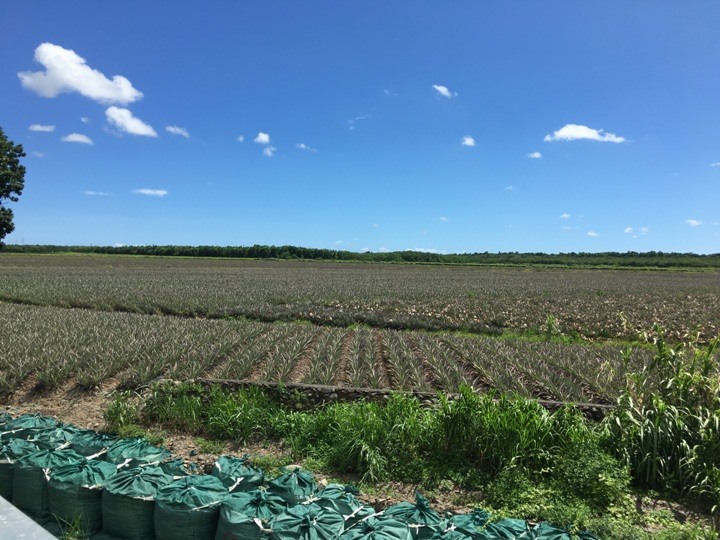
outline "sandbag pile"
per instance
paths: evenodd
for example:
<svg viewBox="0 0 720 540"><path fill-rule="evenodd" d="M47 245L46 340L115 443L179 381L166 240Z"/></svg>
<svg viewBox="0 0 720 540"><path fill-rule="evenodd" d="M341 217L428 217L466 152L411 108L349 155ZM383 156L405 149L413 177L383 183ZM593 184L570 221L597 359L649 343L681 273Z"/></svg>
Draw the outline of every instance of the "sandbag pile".
<svg viewBox="0 0 720 540"><path fill-rule="evenodd" d="M523 520L506 519L494 520L484 509L461 515L441 515L432 509L427 499L418 494L414 503L404 502L391 506L380 512L358 500L356 488L339 484L319 485L310 472L297 467L284 468L278 477L267 482L263 471L252 464L247 456L218 458L210 475L191 474L180 459L172 460L170 452L150 444L142 438L116 439L109 435L76 428L39 415L23 415L16 418L0 414L0 495L59 536L61 529L53 530L52 525L73 524L94 540L500 540L575 540L569 533L545 523L532 525ZM598 540L590 534L582 534L576 540Z"/></svg>

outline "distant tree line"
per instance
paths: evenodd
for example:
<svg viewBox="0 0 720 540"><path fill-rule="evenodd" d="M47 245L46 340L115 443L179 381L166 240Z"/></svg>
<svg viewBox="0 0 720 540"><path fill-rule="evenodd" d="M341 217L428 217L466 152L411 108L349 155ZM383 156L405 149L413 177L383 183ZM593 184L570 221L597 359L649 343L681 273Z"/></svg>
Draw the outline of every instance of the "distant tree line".
<svg viewBox="0 0 720 540"><path fill-rule="evenodd" d="M15 253L61 253L65 252L154 256L209 257L262 259L340 261L482 265L562 266L567 267L704 268L720 268L720 253L706 255L690 253L643 252L563 253L557 254L512 252L496 253L485 252L481 253L444 254L414 251L372 252L358 252L290 246L268 246L264 245L242 246L88 246L20 245L7 245L3 251Z"/></svg>

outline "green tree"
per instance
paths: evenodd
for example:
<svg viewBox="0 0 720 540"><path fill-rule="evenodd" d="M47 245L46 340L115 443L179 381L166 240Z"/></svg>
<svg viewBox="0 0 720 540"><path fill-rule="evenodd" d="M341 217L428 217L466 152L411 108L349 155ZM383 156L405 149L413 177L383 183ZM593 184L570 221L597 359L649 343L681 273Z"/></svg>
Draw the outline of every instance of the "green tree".
<svg viewBox="0 0 720 540"><path fill-rule="evenodd" d="M17 202L19 197L22 193L24 186L24 178L26 170L24 166L20 164L20 158L25 156L22 145L16 145L6 137L6 135L0 126L0 248L4 245L2 241L7 234L11 233L14 229L12 210L4 206L6 199L13 202Z"/></svg>

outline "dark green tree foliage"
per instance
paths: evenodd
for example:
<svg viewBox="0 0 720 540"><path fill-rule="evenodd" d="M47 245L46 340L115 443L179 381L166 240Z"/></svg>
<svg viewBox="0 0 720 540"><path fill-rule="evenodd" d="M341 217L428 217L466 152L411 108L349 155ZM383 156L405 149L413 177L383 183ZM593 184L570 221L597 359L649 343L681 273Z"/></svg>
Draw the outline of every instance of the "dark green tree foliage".
<svg viewBox="0 0 720 540"><path fill-rule="evenodd" d="M16 145L6 137L4 131L0 127L0 248L4 245L2 241L5 236L14 230L14 225L12 220L13 214L12 210L4 206L6 199L13 202L17 202L18 198L21 194L24 187L24 178L26 170L20 163L20 158L25 157L22 145Z"/></svg>

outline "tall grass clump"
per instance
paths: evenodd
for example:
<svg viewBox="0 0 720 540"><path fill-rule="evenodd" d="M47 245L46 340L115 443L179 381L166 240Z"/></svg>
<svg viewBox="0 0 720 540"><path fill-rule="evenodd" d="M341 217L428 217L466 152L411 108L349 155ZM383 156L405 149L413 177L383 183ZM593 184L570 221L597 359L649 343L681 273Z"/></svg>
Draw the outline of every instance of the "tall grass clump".
<svg viewBox="0 0 720 540"><path fill-rule="evenodd" d="M705 344L700 344L697 335L689 335L679 344L668 344L662 328L656 325L651 333L643 337L655 347L655 355L642 368L628 375L626 389L618 401L618 408L605 422L605 434L608 445L622 461L628 465L636 482L640 485L658 490L673 492L696 499L709 505L717 519L720 514L720 369L717 352L718 337Z"/></svg>

